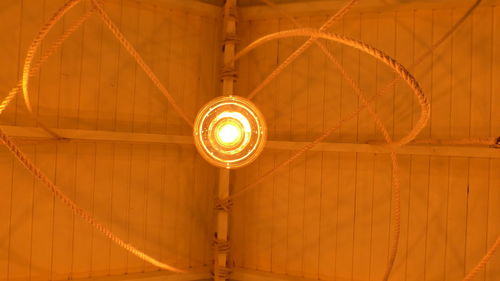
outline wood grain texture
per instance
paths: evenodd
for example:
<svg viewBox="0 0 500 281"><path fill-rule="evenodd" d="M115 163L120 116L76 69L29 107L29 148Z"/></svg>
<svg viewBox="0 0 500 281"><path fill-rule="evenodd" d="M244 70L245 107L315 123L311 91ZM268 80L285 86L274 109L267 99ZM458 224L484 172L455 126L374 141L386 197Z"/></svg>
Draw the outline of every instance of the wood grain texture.
<svg viewBox="0 0 500 281"><path fill-rule="evenodd" d="M193 146L182 144L98 142L92 140L83 142L43 142L20 145L30 158L71 198L126 241L163 261L187 268L208 265L213 257L206 253L211 250L212 205L203 201L213 197L216 171L199 158ZM54 54L42 68L40 75L29 82L35 114L50 127L69 130L107 130L115 133L160 134L189 134L190 129L185 126L158 91L98 18L95 14ZM158 270L129 254L76 217L18 164L4 148L0 148L1 197L0 202L0 280L62 280L154 271ZM167 2L155 3L150 1L115 0L104 3L107 12L188 113L193 116L199 107L218 93L217 73L219 40L219 9L205 5L191 7ZM1 92L5 93L16 84L26 49L40 27L65 1L9 1L0 3L0 18L2 22L0 41L2 45ZM1 125L18 126L36 126L34 119L27 114L22 98L18 97L0 118ZM50 34L41 47L43 51L91 6L83 0Z"/></svg>
<svg viewBox="0 0 500 281"><path fill-rule="evenodd" d="M392 239L390 215L391 201L391 168L389 156L374 151L353 153L348 150L339 153L330 151L310 152L265 181L257 188L235 202L232 225L233 255L237 267L308 279L335 280L379 280L384 272ZM481 156L407 155L403 150L398 158L400 163L402 217L400 246L391 280L458 280L477 263L498 234L497 211L499 173L497 160ZM498 63L498 7L486 3L444 44L413 71L432 103L431 121L418 138L447 138L494 137L499 135L497 111L499 97L497 89ZM254 100L265 111L268 124L275 132L273 136L274 143L256 163L235 172L234 185L237 190L280 163L288 156L284 146L293 151L301 146L291 141L309 141L357 108L359 100L337 72L314 46L290 66ZM429 3L419 6L417 1L407 5L392 6L385 11L355 10L330 30L369 42L409 66L448 30L467 8L465 2L455 9L438 6L434 10ZM240 60L241 75L237 92L249 93L268 73L294 50L305 38L273 40ZM409 131L418 117L418 104L406 85L400 82L376 102L375 108L393 137L399 138ZM394 78L394 74L377 61L358 52L332 43L325 43L367 95L373 94ZM243 8L243 46L263 34L277 31L272 19L279 19L279 30L294 28L288 20L272 12L259 14L265 7ZM363 112L329 137L328 141L352 143L383 140L368 113ZM327 19L318 13L309 16L295 8L300 3L283 6L294 13L302 25L316 27ZM480 280L494 280L500 278L496 266L500 259L498 254L476 278ZM271 245L258 234L266 231L272 234ZM242 276L241 280L252 280L250 276ZM272 226L267 223L268 217L273 218ZM273 275L270 279L277 280L281 278ZM273 201L268 199L272 189Z"/></svg>

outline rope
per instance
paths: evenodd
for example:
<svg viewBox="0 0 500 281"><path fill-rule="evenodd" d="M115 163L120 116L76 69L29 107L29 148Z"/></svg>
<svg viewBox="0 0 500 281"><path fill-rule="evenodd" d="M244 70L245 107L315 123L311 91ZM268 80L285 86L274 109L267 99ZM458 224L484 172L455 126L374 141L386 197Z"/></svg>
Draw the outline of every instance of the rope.
<svg viewBox="0 0 500 281"><path fill-rule="evenodd" d="M214 237L213 245L214 249L216 252L217 253L228 253L230 250L231 246L230 242L226 240L222 240L215 238Z"/></svg>
<svg viewBox="0 0 500 281"><path fill-rule="evenodd" d="M60 200L74 213L102 233L112 241L127 251L141 259L159 268L175 272L187 272L162 262L161 262L148 255L131 245L127 243L111 232L108 228L96 221L92 214L78 206L77 204L64 194L60 188L56 185L38 168L33 163L5 133L0 127L0 139L14 156L18 159L29 172L39 180ZM53 26L72 8L81 0L69 0L57 11L41 29L28 49L23 69L22 79L17 86L13 88L2 102L0 106L0 115L14 98L20 88L23 93L24 100L29 112L33 114L29 98L28 88L29 78L39 72L41 66L62 44L65 40L81 26L94 10L94 7L81 18L56 41L52 45L39 60L34 66L32 66L33 60L36 52L41 43ZM52 131L40 123L44 129L50 132ZM95 8L99 11L100 6L96 5Z"/></svg>
<svg viewBox="0 0 500 281"><path fill-rule="evenodd" d="M93 227L98 230L108 238L119 246L141 259L146 261L160 268L171 271L178 272L185 272L185 271L159 261L142 252L133 246L125 242L114 234L107 227L96 221L92 214L77 205L77 204L64 194L62 190L56 185L38 168L35 165L4 132L0 127L0 139L9 150L30 173L44 185L64 204L71 209L71 211Z"/></svg>
<svg viewBox="0 0 500 281"><path fill-rule="evenodd" d="M391 161L393 168L393 179L392 183L393 187L392 198L394 209L391 213L395 217L391 220L394 222L394 230L393 228L394 237L389 257L389 261L384 274L383 280L387 280L391 272L397 253L399 243L400 235L400 188L399 167L396 155L395 153L391 153ZM358 97L374 119L378 129L382 134L388 145L394 143L386 127L383 123L380 117L373 108L366 97L362 92L358 85L326 47L325 45L318 41L313 36L308 42L310 41L317 45L326 56L336 67L344 78L355 92ZM283 11L269 0L260 0L273 8L277 9L294 23L297 28L301 28L300 23ZM323 27L328 26L333 20L334 16L323 25ZM354 4L352 0L349 4Z"/></svg>
<svg viewBox="0 0 500 281"><path fill-rule="evenodd" d="M295 52L299 53L305 51L304 45L309 44L316 43L325 54L338 68L343 76L349 83L363 103L361 107L347 118L338 123L324 134L311 143L304 147L282 163L267 173L262 176L253 183L248 185L232 196L225 199L229 203L231 198L241 195L247 190L256 186L265 179L273 174L282 167L286 166L306 152L342 125L347 120L352 118L363 109L367 107L373 117L374 117L377 127L382 133L387 142L391 144L390 137L386 129L379 117L370 105L369 101L364 96L355 82L346 72L325 46L320 43L315 41L315 37L313 36ZM394 189L392 193L392 201L394 202L393 219L394 223L393 230L395 236L390 252L388 264L383 279L384 281L388 280L397 254L400 234L400 180L398 175L399 169L396 153L392 151L391 158L393 169L393 183ZM418 123L409 134L393 145L393 147L401 146L414 139L427 123L430 112L430 106L424 96L420 96L416 94L422 108L421 117ZM415 61L411 68L419 64L450 36L470 15L482 0L477 0L454 26L435 43L432 45L430 49ZM295 59L294 53L281 65L260 85L249 95L249 99L253 97L268 83L273 79L290 63ZM396 83L400 77L397 77L372 98L373 99L379 96ZM500 147L500 137L495 140L488 140L488 144L496 147ZM268 0L260 0L272 7L276 7L273 3ZM285 15L300 28L300 26L296 20L286 14ZM400 76L406 80L404 75ZM483 260L487 259L486 255Z"/></svg>
<svg viewBox="0 0 500 281"><path fill-rule="evenodd" d="M227 200L217 199L215 203L215 210L219 211L223 211L228 212L230 211L233 205L233 203L231 200Z"/></svg>
<svg viewBox="0 0 500 281"><path fill-rule="evenodd" d="M252 99L264 88L273 80L289 65L295 60L313 44L318 38L311 37L275 69L247 96L248 99ZM335 14L327 20L323 26L318 31L325 31L334 23L344 16L356 2L360 0L352 0ZM272 7L277 9L282 12L274 3L268 0L259 0L262 2ZM285 13L283 13L285 16L295 23L298 23L292 17Z"/></svg>
<svg viewBox="0 0 500 281"><path fill-rule="evenodd" d="M90 9L67 30L64 33L64 34L55 41L52 44L45 52L41 57L31 68L29 75L31 77L36 76L40 70L41 66L60 48L67 38L68 38L91 16L95 9ZM7 95L0 104L0 116L3 112L17 95L21 89L22 85L22 80L19 80L15 87L11 89ZM40 125L50 134L61 140L62 138L56 134L53 134L53 130L47 130L47 128L41 121L37 120Z"/></svg>
<svg viewBox="0 0 500 281"><path fill-rule="evenodd" d="M498 236L495 242L485 255L475 267L464 277L463 281L469 281L473 280L476 275L481 271L493 256L498 248L500 247L500 236Z"/></svg>
<svg viewBox="0 0 500 281"><path fill-rule="evenodd" d="M29 81L29 77L31 72L31 66L35 55L41 43L44 39L48 33L55 25L67 12L82 0L69 0L58 10L40 30L34 39L29 47L25 58L24 63L21 82L21 88L26 106L30 114L34 116L40 126L46 131L53 136L59 139L63 139L61 137L42 123L37 116L34 115L29 97L28 88Z"/></svg>
<svg viewBox="0 0 500 281"><path fill-rule="evenodd" d="M119 29L113 22L104 10L102 6L98 0L91 0L93 4L101 18L107 27L121 44L124 48L133 58L137 63L143 70L153 83L160 91L162 93L173 108L190 127L193 127L193 123L192 118L188 117L184 111L177 103L149 66L146 63L130 42L124 36Z"/></svg>
<svg viewBox="0 0 500 281"><path fill-rule="evenodd" d="M215 267L214 265L214 272L212 273L215 278L218 278L215 280L226 280L230 278L231 276L232 271L231 268L216 265Z"/></svg>
<svg viewBox="0 0 500 281"><path fill-rule="evenodd" d="M332 33L321 32L313 29L297 29L293 30L283 31L264 36L258 39L239 52L236 56L237 59L251 51L253 49L267 42L275 39L299 36L310 36L335 41L362 51L376 58L390 67L403 79L414 92L421 107L421 112L420 117L412 131L398 141L394 142L393 146L396 147L406 144L415 138L421 130L425 127L430 115L430 105L427 99L417 81L405 67L392 58L381 51L363 42L355 40L345 36Z"/></svg>

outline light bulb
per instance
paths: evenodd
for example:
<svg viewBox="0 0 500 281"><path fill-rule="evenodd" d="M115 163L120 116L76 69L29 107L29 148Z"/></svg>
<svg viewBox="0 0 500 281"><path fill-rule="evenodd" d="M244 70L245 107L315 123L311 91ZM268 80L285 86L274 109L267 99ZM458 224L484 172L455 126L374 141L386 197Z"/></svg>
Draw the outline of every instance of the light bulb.
<svg viewBox="0 0 500 281"><path fill-rule="evenodd" d="M209 162L216 166L228 168L235 168L244 166L250 163L258 157L264 146L267 134L265 122L263 116L253 103L246 99L239 97L232 96L228 97L220 97L211 101L200 110L195 121L193 132L196 147L201 155Z"/></svg>
<svg viewBox="0 0 500 281"><path fill-rule="evenodd" d="M223 145L227 146L233 144L238 140L242 138L241 137L243 133L240 128L237 127L233 124L228 123L224 125L218 130L217 135L221 145Z"/></svg>

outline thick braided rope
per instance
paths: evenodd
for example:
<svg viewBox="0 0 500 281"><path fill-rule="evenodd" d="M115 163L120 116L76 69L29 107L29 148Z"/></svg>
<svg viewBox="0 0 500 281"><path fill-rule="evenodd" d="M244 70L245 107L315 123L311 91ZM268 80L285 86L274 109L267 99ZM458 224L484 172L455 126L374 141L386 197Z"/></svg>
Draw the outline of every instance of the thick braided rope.
<svg viewBox="0 0 500 281"><path fill-rule="evenodd" d="M45 38L48 33L55 25L67 12L82 0L69 0L52 16L46 24L44 24L36 36L33 40L28 49L24 62L21 84L21 88L26 106L31 114L33 112L29 96L28 90L29 78L31 71L32 63L35 55L44 38Z"/></svg>
<svg viewBox="0 0 500 281"><path fill-rule="evenodd" d="M64 34L55 41L52 44L44 53L40 58L32 67L30 71L30 76L34 76L37 75L42 65L60 48L67 38L68 38L91 16L94 11L92 9L88 11L67 30L66 30ZM22 84L22 80L19 80L15 87L11 89L6 97L2 101L0 104L0 116L3 112L17 95L21 89Z"/></svg>
<svg viewBox="0 0 500 281"><path fill-rule="evenodd" d="M66 205L70 208L72 212L94 227L119 246L141 259L163 269L175 272L187 272L159 261L153 258L127 243L115 235L103 225L97 222L90 213L81 208L69 198L25 156L22 152L8 136L0 128L0 139L21 163L38 179L58 198ZM70 0L63 6L56 13L42 28L32 43L28 50L23 71L22 81L20 86L27 106L31 113L31 108L27 88L29 80L29 76L37 72L45 60L47 60L74 31L89 17L91 12L87 13L58 40L51 47L33 68L31 68L34 55L39 46L50 30L64 15L68 11L77 4L81 0ZM5 102L5 106L2 110L8 105L18 91L15 87L7 97Z"/></svg>
<svg viewBox="0 0 500 281"><path fill-rule="evenodd" d="M266 179L274 174L283 167L287 166L294 161L300 157L305 153L320 143L333 133L341 128L344 124L358 115L362 111L365 109L365 105L359 105L357 109L353 111L348 115L339 121L333 126L327 130L320 136L313 141L305 145L300 149L294 152L292 156L261 176L253 182L245 186L239 190L233 193L231 196L224 199L225 202L220 204L232 204L233 199L239 197L248 191L257 186ZM372 102L381 95L381 93L377 93L370 98L368 102Z"/></svg>
<svg viewBox="0 0 500 281"><path fill-rule="evenodd" d="M164 96L173 108L189 126L193 127L193 123L192 118L188 117L184 111L177 103L149 66L146 63L130 42L124 36L119 29L113 22L104 10L101 4L96 0L91 0L93 4L96 8L103 22L125 49L133 58Z"/></svg>
<svg viewBox="0 0 500 281"><path fill-rule="evenodd" d="M267 35L258 39L243 49L236 55L236 59L246 54L255 48L269 41L281 38L285 38L299 36L309 36L326 39L338 42L357 49L366 53L376 58L390 67L403 79L414 92L421 107L421 112L420 117L413 129L405 136L392 144L393 147L397 147L406 144L414 139L418 134L426 125L429 119L430 113L430 105L420 86L417 81L405 67L392 58L381 51L363 42L358 41L345 36L332 33L321 32L313 29L297 29L293 30L283 31Z"/></svg>
<svg viewBox="0 0 500 281"><path fill-rule="evenodd" d="M387 281L388 280L396 258L399 245L400 236L401 216L400 187L399 166L396 153L392 151L391 155L392 173L392 183L393 189L391 193L392 199L392 212L391 210L392 217L393 239L385 272L382 280ZM383 136L387 144L392 145L393 141L386 127L377 113L367 98L362 92L358 85L335 58L326 48L323 44L317 44L320 48L341 73L344 78L354 90L356 94L375 121L376 126Z"/></svg>
<svg viewBox="0 0 500 281"><path fill-rule="evenodd" d="M465 20L479 4L482 0L478 0L471 7L453 27L439 40L411 66L412 68L422 62L426 57L432 53L432 51L445 41ZM290 158L274 169L264 175L254 183L251 184L241 190L238 195L244 192L248 188L255 186L265 178L271 175L280 168L287 165L314 146L307 145L296 153ZM498 239L497 241L480 262L476 268L480 268L479 269L471 271L464 280L470 280L491 257L498 246ZM394 202L399 202L400 200L399 189L396 189L396 186L399 186L399 180L397 177L393 179L395 184ZM391 254L389 261L390 265L384 276L384 280L388 279L392 265L396 256ZM393 152L391 156L394 168L393 175L397 175L397 163L396 154ZM400 221L395 219L395 232L396 237L399 237L400 225L399 227ZM395 218L400 217L400 207L397 203L394 210ZM499 146L498 140L488 140L489 144L496 147ZM384 90L395 84L399 78L399 77L388 84L384 89ZM397 251L397 238L391 251L395 254ZM397 146L403 145L403 144L408 142L408 138L401 140ZM469 140L466 142L477 142L477 140ZM323 135L317 139L323 139ZM334 126L335 129L338 126ZM228 201L231 198L227 198Z"/></svg>
<svg viewBox="0 0 500 281"><path fill-rule="evenodd" d="M485 255L471 271L464 277L463 281L472 281L477 274L481 271L493 256L500 246L500 236L498 236L495 242L490 248Z"/></svg>
<svg viewBox="0 0 500 281"><path fill-rule="evenodd" d="M374 119L377 127L383 135L385 140L388 144L392 144L392 139L387 129L379 116L375 111L357 84L342 66L322 43L311 37L306 43L301 46L298 50L276 69L277 71L273 72L276 76L290 63L297 57L293 57L293 55L297 54L297 56L307 49L314 42L326 56L337 68L345 79L354 90L355 92ZM391 154L393 169L393 187L392 198L394 211L392 211L394 224L393 229L394 236L389 257L389 261L382 280L386 281L388 278L392 269L397 253L400 235L400 196L399 173L398 175L399 168L396 154ZM295 24L297 28L301 28L301 25L292 17L283 11L269 0L260 0L275 9L276 9L287 17L291 21ZM329 19L320 29L320 31L324 31L334 20L335 16ZM354 1L351 1L348 5L352 5ZM347 13L347 9L344 9Z"/></svg>
<svg viewBox="0 0 500 281"><path fill-rule="evenodd" d="M337 68L340 72L344 78L354 90L358 96L362 101L372 116L375 120L377 126L383 135L388 144L393 142L388 132L381 119L370 104L369 104L367 99L357 84L354 80L346 71L343 67L327 48L326 46L317 40L312 36L307 42L302 45L299 49L306 45L309 47L308 42L315 43L326 56ZM347 13L350 7L354 5L358 1L350 1L346 6L333 16L328 19L318 31L324 31L336 21ZM270 0L259 0L272 8L277 10L291 21L298 28L302 28L299 22L294 18L283 10Z"/></svg>
<svg viewBox="0 0 500 281"><path fill-rule="evenodd" d="M61 189L50 180L19 148L5 133L0 127L0 139L10 151L29 172L43 184L64 204L71 209L72 212L99 231L116 244L139 258L148 262L160 268L175 272L185 272L185 271L159 261L153 258L127 243L115 235L106 227L95 220L92 214L78 206L78 205L63 193Z"/></svg>
<svg viewBox="0 0 500 281"><path fill-rule="evenodd" d="M313 44L318 38L311 37L302 45L288 57L261 82L247 97L248 99L252 99L264 88L273 80L289 65L295 60ZM351 0L351 1L338 11L338 12L328 19L320 29L320 31L326 31L328 28L345 15L358 0ZM268 5L278 9L275 4L268 0L259 0ZM285 14L285 16L295 22L297 22L292 18Z"/></svg>
<svg viewBox="0 0 500 281"><path fill-rule="evenodd" d="M67 12L82 0L69 0L52 16L46 24L44 24L32 42L28 49L24 62L21 83L21 90L23 94L24 101L29 112L37 121L37 122L43 129L56 138L61 139L61 137L54 132L41 122L38 117L34 115L29 97L28 87L31 70L32 63L35 55L44 38L45 38L48 33L55 25Z"/></svg>

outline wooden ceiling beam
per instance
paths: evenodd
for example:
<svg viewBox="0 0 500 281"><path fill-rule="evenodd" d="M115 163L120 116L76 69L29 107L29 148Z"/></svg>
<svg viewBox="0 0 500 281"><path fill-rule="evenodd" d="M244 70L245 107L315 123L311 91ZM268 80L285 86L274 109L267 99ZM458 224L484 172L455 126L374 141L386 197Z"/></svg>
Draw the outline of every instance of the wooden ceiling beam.
<svg viewBox="0 0 500 281"><path fill-rule="evenodd" d="M139 143L193 145L193 140L192 136L154 134L119 132L64 129L52 129L59 135L69 140L80 141L99 141L118 142ZM433 145L407 145L398 149L398 154L407 155L422 155L483 158L500 158L500 149L483 146ZM350 152L367 153L386 154L392 151L385 146L377 144L343 143L324 142L319 144L312 149L312 151L335 152ZM8 135L23 140L46 140L51 141L50 136L43 130L39 128L14 126L0 126ZM283 150L298 150L308 143L306 142L280 141L275 141L269 140L266 145L266 149Z"/></svg>
<svg viewBox="0 0 500 281"><path fill-rule="evenodd" d="M188 281L203 280L207 280L211 277L210 273L174 273L163 271L159 271L155 272L131 274L100 277L96 277L81 279L75 279L73 280L88 281Z"/></svg>

